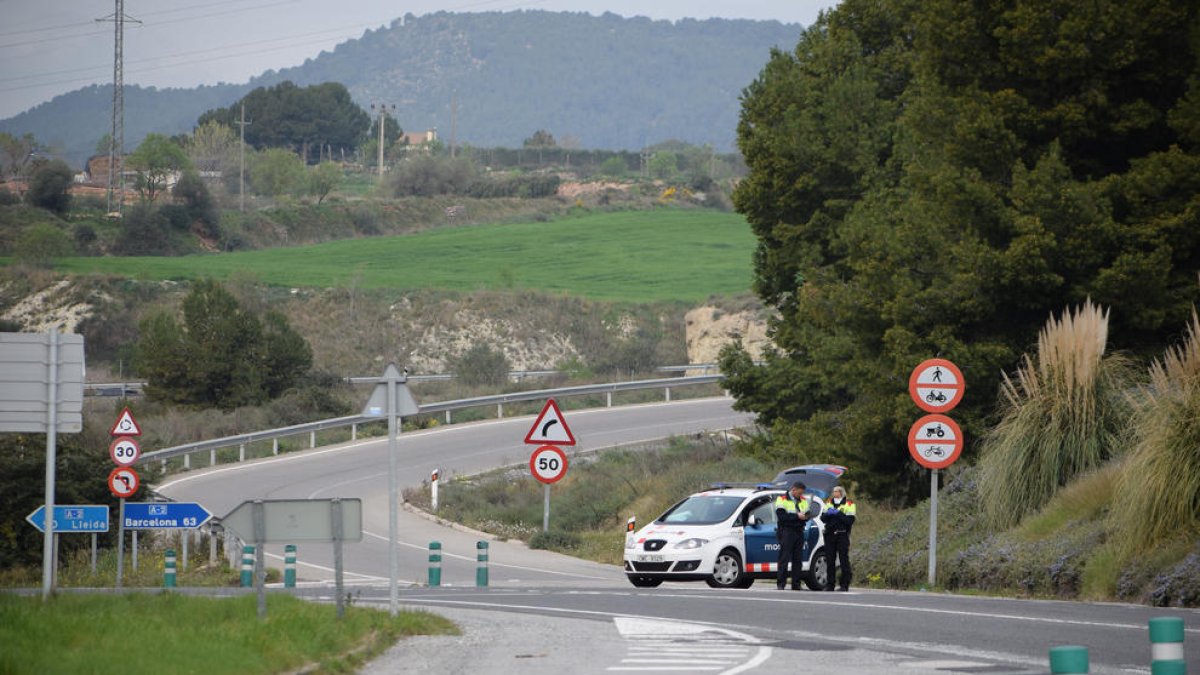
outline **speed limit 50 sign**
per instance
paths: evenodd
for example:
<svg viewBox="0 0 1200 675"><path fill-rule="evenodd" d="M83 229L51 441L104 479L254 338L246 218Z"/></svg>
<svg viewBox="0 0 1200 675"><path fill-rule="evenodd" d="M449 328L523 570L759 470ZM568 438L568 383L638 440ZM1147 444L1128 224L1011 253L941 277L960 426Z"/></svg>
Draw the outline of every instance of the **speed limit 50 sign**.
<svg viewBox="0 0 1200 675"><path fill-rule="evenodd" d="M546 484L550 484L558 481L565 475L568 465L567 456L559 447L552 445L545 445L538 447L530 456L530 469L532 474L537 480Z"/></svg>

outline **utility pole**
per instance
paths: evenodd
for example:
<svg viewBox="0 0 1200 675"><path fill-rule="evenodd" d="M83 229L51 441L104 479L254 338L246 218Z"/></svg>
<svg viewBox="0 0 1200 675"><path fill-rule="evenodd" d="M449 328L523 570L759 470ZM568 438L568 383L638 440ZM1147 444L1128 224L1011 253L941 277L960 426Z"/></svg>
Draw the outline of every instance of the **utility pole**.
<svg viewBox="0 0 1200 675"><path fill-rule="evenodd" d="M388 104L378 104L379 114L378 127L379 125L378 160L378 175L381 182L383 175L383 169L385 138L384 130ZM371 104L372 111L376 108L376 104ZM395 105L391 104L392 111L395 111Z"/></svg>
<svg viewBox="0 0 1200 675"><path fill-rule="evenodd" d="M245 121L245 108L243 102L240 109L240 121L236 123L240 126L240 142L239 146L240 160L239 187L239 197L240 201L239 208L240 212L244 212L244 186L245 164L245 128L249 123Z"/></svg>
<svg viewBox="0 0 1200 675"><path fill-rule="evenodd" d="M112 113L109 152L107 203L108 213L116 212L123 215L124 192L125 186L123 166L124 144L123 99L123 27L126 20L141 23L140 21L127 16L123 11L124 0L115 0L115 12L111 15L95 21L100 22L112 21L115 27Z"/></svg>
<svg viewBox="0 0 1200 675"><path fill-rule="evenodd" d="M455 158L456 136L457 100L457 93L455 89L452 95L451 110L451 124L450 147L450 157Z"/></svg>

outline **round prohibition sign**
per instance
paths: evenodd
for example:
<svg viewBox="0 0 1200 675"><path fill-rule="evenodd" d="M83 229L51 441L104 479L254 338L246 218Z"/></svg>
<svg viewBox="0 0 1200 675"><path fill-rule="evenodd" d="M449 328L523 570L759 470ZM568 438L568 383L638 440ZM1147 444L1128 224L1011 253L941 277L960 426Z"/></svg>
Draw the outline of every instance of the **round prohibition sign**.
<svg viewBox="0 0 1200 675"><path fill-rule="evenodd" d="M910 397L918 407L927 412L940 413L947 412L957 406L962 399L965 391L965 380L959 368L953 363L945 359L935 358L920 363L911 373L909 384Z"/></svg>
<svg viewBox="0 0 1200 675"><path fill-rule="evenodd" d="M538 447L530 456L530 469L533 476L542 483L549 484L556 482L565 476L568 466L567 456L559 447L551 445L545 445Z"/></svg>
<svg viewBox="0 0 1200 675"><path fill-rule="evenodd" d="M119 467L114 469L109 475L108 480L108 486L112 494L119 498L126 498L131 496L136 493L140 485L140 479L137 473L132 468L124 467Z"/></svg>
<svg viewBox="0 0 1200 675"><path fill-rule="evenodd" d="M964 442L964 436L959 426L951 418L938 414L931 414L921 418L911 427L908 438L908 445L912 458L923 466L930 469L939 469L947 467L957 460L961 453Z"/></svg>
<svg viewBox="0 0 1200 675"><path fill-rule="evenodd" d="M129 466L135 463L140 457L140 447L134 438L126 436L115 438L110 445L110 456L115 464L122 466Z"/></svg>

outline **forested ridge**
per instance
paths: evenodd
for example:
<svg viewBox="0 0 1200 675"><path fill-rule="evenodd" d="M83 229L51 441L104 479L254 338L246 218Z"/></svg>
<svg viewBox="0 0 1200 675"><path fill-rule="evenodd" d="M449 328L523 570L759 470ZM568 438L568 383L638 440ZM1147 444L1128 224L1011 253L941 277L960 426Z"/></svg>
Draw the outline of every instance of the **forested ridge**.
<svg viewBox="0 0 1200 675"><path fill-rule="evenodd" d="M290 81L301 87L329 82L342 83L363 109L376 102L396 106L396 116L404 130L420 131L436 127L445 140L451 136L453 103L458 103L454 123L458 143L515 147L540 128L589 148L636 149L671 139L711 144L723 153L732 149L740 91L769 57L769 48L793 45L801 27L773 22L722 19L670 21L538 11L519 11L405 16L293 68L266 72L244 84L223 84L192 89L161 89L125 86L126 141L133 149L147 133L177 134L191 131L201 113L233 103L254 89ZM29 132L79 165L110 128L111 95L109 86L94 85L63 95L0 123L0 130L19 136Z"/></svg>
<svg viewBox="0 0 1200 675"><path fill-rule="evenodd" d="M734 349L722 361L732 393L773 430L763 454L781 460L833 461L857 468L864 491L879 497L911 502L924 490L925 474L909 457L905 436L919 412L905 393L910 371L925 358L939 355L960 365L968 382L965 400L952 414L967 432L966 460L973 461L996 416L1002 378L1038 348L1038 331L1050 317L1092 301L1106 310L1107 352L1125 354L1140 370L1182 339L1200 292L1200 5L1180 0L960 2L956 0L846 0L804 33L793 50L777 51L745 93L737 140L751 173L733 195L760 240L755 258L756 291L780 313L772 331L779 350L760 367ZM1104 452L1121 452L1119 440Z"/></svg>

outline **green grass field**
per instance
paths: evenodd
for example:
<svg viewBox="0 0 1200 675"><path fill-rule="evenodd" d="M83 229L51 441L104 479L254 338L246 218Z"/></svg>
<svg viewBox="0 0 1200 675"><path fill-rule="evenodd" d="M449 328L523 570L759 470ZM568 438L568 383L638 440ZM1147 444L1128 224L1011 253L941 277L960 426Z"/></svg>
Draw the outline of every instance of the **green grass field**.
<svg viewBox="0 0 1200 675"><path fill-rule="evenodd" d="M612 301L700 301L712 295L737 295L751 290L754 237L741 215L711 211L666 210L593 214L552 221L470 226L433 230L412 235L344 240L313 246L181 257L136 257L72 258L56 261L57 271L112 274L145 280L211 278L225 279L235 272L249 272L264 283L280 286L385 288L405 290L427 288L467 291L486 289L530 289Z"/></svg>
<svg viewBox="0 0 1200 675"><path fill-rule="evenodd" d="M393 618L385 611L349 606L342 621L337 620L334 607L273 593L268 595L267 619L258 620L254 595L231 598L192 597L165 593L128 593L122 594L63 594L43 603L41 598L0 594L0 673L208 673L353 672L356 666L387 649L402 636L424 634L458 634L456 626L444 618L424 612L403 611Z"/></svg>

